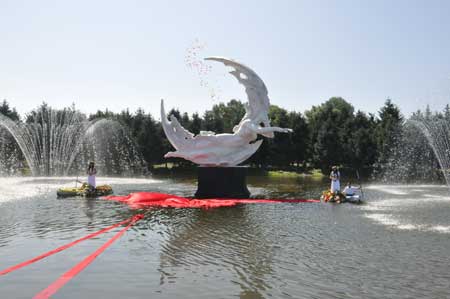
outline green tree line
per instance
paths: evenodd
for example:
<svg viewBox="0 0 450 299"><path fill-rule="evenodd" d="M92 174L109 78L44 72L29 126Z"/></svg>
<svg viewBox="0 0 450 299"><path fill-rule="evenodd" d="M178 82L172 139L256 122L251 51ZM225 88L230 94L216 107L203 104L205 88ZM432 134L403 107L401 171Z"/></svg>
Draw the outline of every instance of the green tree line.
<svg viewBox="0 0 450 299"><path fill-rule="evenodd" d="M293 128L293 132L289 134L276 134L274 139L265 139L258 152L244 163L256 168L301 171L318 169L327 174L332 165L359 171L366 176L373 174L380 176L390 168L401 169L405 157L414 158L423 169L437 169L438 165L430 147L418 129L408 125L398 106L388 98L376 114L366 113L355 109L352 104L340 97L335 97L304 112L290 111L275 105L270 106L269 117L273 126ZM131 112L127 109L119 113L115 113L108 110L100 111L85 117L88 119L105 118L117 120L128 129L149 168L170 162L181 167L194 166L190 162L179 159L164 159L164 154L172 149L164 133L160 122L149 113L141 109ZM245 113L243 102L232 100L227 103L218 103L201 115L197 113L191 114L174 109L168 113L174 115L186 129L196 134L202 131L213 131L217 133L231 132L234 125L238 123ZM426 117L450 119L450 110L448 104L442 113L430 113L429 108L424 112L418 111L409 118L414 119ZM17 121L27 121L28 117L22 120L15 109L5 100L0 104L0 113ZM5 140L14 143L0 127L0 135L3 141L0 150L4 154L12 149L5 149ZM407 179L424 178L424 174L416 170L405 170ZM406 154L400 150L405 147L410 151ZM434 170L432 178L438 176ZM33 111L28 114L33 115Z"/></svg>

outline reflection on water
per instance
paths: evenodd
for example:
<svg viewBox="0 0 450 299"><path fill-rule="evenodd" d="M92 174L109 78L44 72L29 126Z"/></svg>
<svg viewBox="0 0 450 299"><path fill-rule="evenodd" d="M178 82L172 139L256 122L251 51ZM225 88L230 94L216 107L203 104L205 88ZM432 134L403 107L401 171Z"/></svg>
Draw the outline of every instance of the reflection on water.
<svg viewBox="0 0 450 299"><path fill-rule="evenodd" d="M298 298L449 298L450 230L450 198L446 187L425 185L405 186L371 185L365 188L367 203L363 205L312 203L257 204L206 210L157 208L145 211L132 211L125 205L112 201L77 199L56 200L55 189L62 185L72 186L74 178L57 179L8 178L0 180L0 270L127 218L138 212L146 212L146 217L130 230L75 279L62 288L55 297L70 298ZM114 231L80 244L49 258L0 278L0 298L29 298L95 250L113 235ZM307 178L271 178L254 176L249 178L250 189L255 196L270 198L317 198L329 182ZM177 178L131 179L100 178L98 182L112 184L116 194L125 194L135 191L157 191L191 197L195 190L195 180L191 177Z"/></svg>
<svg viewBox="0 0 450 299"><path fill-rule="evenodd" d="M160 259L161 285L169 283L175 275L180 275L186 267L201 267L200 271L207 269L213 273L217 272L220 276L221 269L232 269L232 281L240 287L244 298L250 294L256 298L262 297L261 293L271 288L265 281L270 281L270 275L272 271L273 258L272 245L266 237L267 233L261 219L252 217L245 205L233 208L209 210L193 210L187 222L175 228L161 248ZM252 230L247 229L252 226Z"/></svg>

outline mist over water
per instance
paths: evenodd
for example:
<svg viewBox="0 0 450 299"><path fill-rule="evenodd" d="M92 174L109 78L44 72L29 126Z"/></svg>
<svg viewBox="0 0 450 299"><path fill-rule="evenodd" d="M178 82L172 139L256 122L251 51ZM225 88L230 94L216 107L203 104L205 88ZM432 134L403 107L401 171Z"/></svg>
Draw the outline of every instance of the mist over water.
<svg viewBox="0 0 450 299"><path fill-rule="evenodd" d="M411 121L412 125L416 126L420 129L421 133L425 136L429 144L432 148L436 158L439 162L440 168L448 186L450 186L450 118L440 118L442 119L436 118L418 118L415 120Z"/></svg>
<svg viewBox="0 0 450 299"><path fill-rule="evenodd" d="M392 229L407 230L426 232L431 232L450 233L450 222L447 221L450 203L450 196L446 185L372 185L365 188L372 191L372 196L377 196L379 200L369 201L362 208L366 217L374 221L374 223L384 225Z"/></svg>
<svg viewBox="0 0 450 299"><path fill-rule="evenodd" d="M74 109L68 108L61 110L54 110L50 107L43 105L37 110L28 115L25 122L13 121L7 117L0 114L0 160L0 173L7 174L18 174L29 171L32 176L56 176L82 173L89 161L96 161L98 169L105 174L127 176L141 174L146 165L127 129L115 120L101 119L87 120L84 116Z"/></svg>

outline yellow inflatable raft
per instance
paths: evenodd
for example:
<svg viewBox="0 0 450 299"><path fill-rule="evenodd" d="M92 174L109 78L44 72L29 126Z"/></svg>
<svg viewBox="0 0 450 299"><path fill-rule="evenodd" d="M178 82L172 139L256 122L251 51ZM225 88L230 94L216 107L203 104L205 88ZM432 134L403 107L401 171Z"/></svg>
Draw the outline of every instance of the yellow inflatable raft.
<svg viewBox="0 0 450 299"><path fill-rule="evenodd" d="M109 185L101 185L97 186L94 190L90 189L88 184L84 183L80 186L82 187L74 188L76 187L71 187L61 188L57 190L57 197L59 198L70 197L96 197L109 195L113 193L112 187Z"/></svg>

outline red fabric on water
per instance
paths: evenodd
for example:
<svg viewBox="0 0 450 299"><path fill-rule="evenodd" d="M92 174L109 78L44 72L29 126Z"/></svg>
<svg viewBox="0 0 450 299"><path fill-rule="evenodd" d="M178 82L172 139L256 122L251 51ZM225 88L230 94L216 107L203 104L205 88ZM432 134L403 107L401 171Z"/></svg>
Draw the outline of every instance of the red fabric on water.
<svg viewBox="0 0 450 299"><path fill-rule="evenodd" d="M124 196L107 196L102 198L109 200L113 200L126 203L133 208L142 208L158 206L161 207L186 208L213 208L234 206L239 204L270 203L282 203L280 202L289 203L320 202L320 200L312 199L225 199L221 198L215 199L190 199L169 194L150 192L137 192Z"/></svg>
<svg viewBox="0 0 450 299"><path fill-rule="evenodd" d="M31 259L16 265L0 271L0 276L19 269L26 266L38 261L42 259L57 253L73 246L83 241L97 236L108 231L133 220L135 218L131 218L123 221L86 236L77 240L71 242L55 249L47 252Z"/></svg>
<svg viewBox="0 0 450 299"><path fill-rule="evenodd" d="M48 299L54 294L68 282L72 279L90 264L114 242L119 238L133 225L140 220L144 218L145 215L139 214L132 217L127 226L121 230L93 253L61 276L46 288L33 297L33 299Z"/></svg>

